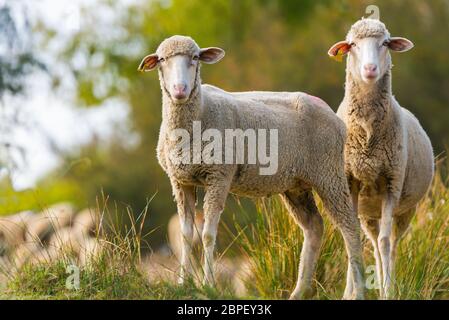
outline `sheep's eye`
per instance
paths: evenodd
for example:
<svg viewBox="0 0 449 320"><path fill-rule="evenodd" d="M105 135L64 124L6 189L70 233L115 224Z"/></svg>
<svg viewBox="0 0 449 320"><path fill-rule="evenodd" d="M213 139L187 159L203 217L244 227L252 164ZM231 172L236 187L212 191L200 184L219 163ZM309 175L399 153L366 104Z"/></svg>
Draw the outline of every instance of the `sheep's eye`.
<svg viewBox="0 0 449 320"><path fill-rule="evenodd" d="M389 41L387 40L385 40L382 45L384 46L388 46L389 45Z"/></svg>
<svg viewBox="0 0 449 320"><path fill-rule="evenodd" d="M194 61L198 61L199 60L199 56L193 56L192 59Z"/></svg>
<svg viewBox="0 0 449 320"><path fill-rule="evenodd" d="M160 57L159 62L165 62L165 58L161 58Z"/></svg>
<svg viewBox="0 0 449 320"><path fill-rule="evenodd" d="M357 46L356 43L352 42L349 44L351 47L356 47Z"/></svg>

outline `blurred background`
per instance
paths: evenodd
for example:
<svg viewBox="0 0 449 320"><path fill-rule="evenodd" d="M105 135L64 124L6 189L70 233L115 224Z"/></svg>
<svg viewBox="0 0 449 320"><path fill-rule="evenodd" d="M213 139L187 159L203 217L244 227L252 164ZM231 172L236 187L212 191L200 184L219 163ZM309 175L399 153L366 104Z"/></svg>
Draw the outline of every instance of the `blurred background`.
<svg viewBox="0 0 449 320"><path fill-rule="evenodd" d="M147 238L151 246L158 246L165 241L167 221L176 210L168 180L158 163L155 152L161 118L161 96L157 73L140 74L136 70L141 58L154 51L163 39L174 34L190 35L203 47L218 46L226 50L227 56L218 64L201 68L203 82L213 84L230 91L261 90L303 91L321 97L336 111L343 96L345 65L329 59L326 52L332 44L344 38L350 26L359 18L370 16L364 11L371 3L380 7L380 17L386 24L393 36L407 37L416 44L413 50L403 54L394 54L393 90L400 103L418 117L432 140L436 155L443 154L449 141L449 0L422 1L418 0L375 1L259 0L74 0L69 2L54 0L0 0L0 216L28 209L37 210L57 202L68 201L79 207L94 207L105 200L119 212L131 211L137 215L148 208L146 229L154 231ZM233 219L240 214L238 199L233 198L226 219ZM247 201L241 205L249 210L244 214L251 219L252 203Z"/></svg>

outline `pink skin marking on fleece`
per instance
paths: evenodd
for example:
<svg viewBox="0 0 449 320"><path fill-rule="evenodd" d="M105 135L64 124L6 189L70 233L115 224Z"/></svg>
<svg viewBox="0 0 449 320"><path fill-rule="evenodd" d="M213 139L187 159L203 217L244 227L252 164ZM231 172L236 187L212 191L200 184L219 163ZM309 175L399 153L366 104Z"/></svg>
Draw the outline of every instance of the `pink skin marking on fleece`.
<svg viewBox="0 0 449 320"><path fill-rule="evenodd" d="M325 101L318 97L311 95L308 94L308 97L315 103L321 106L328 107L328 105Z"/></svg>

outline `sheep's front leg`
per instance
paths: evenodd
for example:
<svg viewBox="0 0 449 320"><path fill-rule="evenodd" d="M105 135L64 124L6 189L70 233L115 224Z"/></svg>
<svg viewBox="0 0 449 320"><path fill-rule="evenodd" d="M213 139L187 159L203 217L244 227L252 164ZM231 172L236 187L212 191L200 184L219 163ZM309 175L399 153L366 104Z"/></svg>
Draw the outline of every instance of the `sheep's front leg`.
<svg viewBox="0 0 449 320"><path fill-rule="evenodd" d="M206 192L204 200L204 214L205 222L204 222L202 238L204 251L204 279L203 283L209 285L214 285L214 278L213 274L214 262L214 251L218 226L221 214L224 209L225 203L229 190L229 185L225 183L215 183L217 184L206 187Z"/></svg>
<svg viewBox="0 0 449 320"><path fill-rule="evenodd" d="M382 214L380 222L380 230L378 238L378 246L380 253L382 264L382 273L383 277L381 286L382 285L384 296L387 300L391 298L391 252L392 248L390 239L392 235L393 217L393 212L396 201L394 199L391 194L387 194L384 199L382 205Z"/></svg>
<svg viewBox="0 0 449 320"><path fill-rule="evenodd" d="M397 248L399 242L402 238L408 229L410 222L414 215L415 210L413 209L411 210L400 215L401 216L394 217L393 224L393 228L390 240L391 245L390 256L390 269L391 287L390 294L394 294L395 282L395 267Z"/></svg>
<svg viewBox="0 0 449 320"><path fill-rule="evenodd" d="M373 251L376 264L376 279L377 283L376 284L378 288L379 292L379 296L383 299L384 295L382 284L382 262L379 249L377 240L379 236L379 223L377 219L372 219L364 217L361 217L361 225L364 232L367 237L371 242L373 247Z"/></svg>
<svg viewBox="0 0 449 320"><path fill-rule="evenodd" d="M177 204L178 212L182 235L181 246L181 268L178 280L178 284L183 284L186 278L192 275L192 265L191 256L193 236L193 231L195 208L195 188L192 186L182 186L175 182L172 183L175 197Z"/></svg>

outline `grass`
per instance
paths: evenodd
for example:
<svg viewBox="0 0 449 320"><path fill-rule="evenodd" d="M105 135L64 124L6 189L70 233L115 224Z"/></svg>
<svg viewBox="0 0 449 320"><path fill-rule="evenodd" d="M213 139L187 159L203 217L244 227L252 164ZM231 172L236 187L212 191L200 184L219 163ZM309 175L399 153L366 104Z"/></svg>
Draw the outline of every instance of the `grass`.
<svg viewBox="0 0 449 320"><path fill-rule="evenodd" d="M67 287L67 281L71 282L70 280L72 261L59 260L48 264L32 265L27 265L11 279L0 298L7 299L80 299L84 300L99 299L116 300L137 299L141 300L148 299L232 299L236 297L230 292L225 292L206 286L199 286L191 280L181 287L171 282L162 280L149 284L146 275L139 267L137 261L119 259L110 254L103 255L99 258L95 258L87 267L80 267L79 288Z"/></svg>
<svg viewBox="0 0 449 320"><path fill-rule="evenodd" d="M222 286L218 289L206 286L200 286L190 279L185 285L179 286L166 279L160 279L150 283L142 262L141 251L145 236L142 231L148 207L136 218L129 210L125 215L111 214L107 206L103 205L102 220L112 217L102 223L103 229L98 228L96 237L100 242L98 253L92 256L84 266L70 248L65 248L57 260L44 259L38 263L26 264L20 268L8 269L0 268L0 273L5 279L0 295L0 299L106 299L110 300L119 299L231 299L236 297L226 286ZM124 215L128 217L127 224L123 220ZM123 229L116 226L130 225Z"/></svg>
<svg viewBox="0 0 449 320"><path fill-rule="evenodd" d="M102 243L99 254L94 257L85 265L79 268L79 289L67 288L66 282L72 273L66 268L77 262L68 251L60 260L33 265L28 265L15 273L7 275L8 280L0 297L6 299L233 299L237 297L228 284L219 283L218 289L199 285L197 281L189 280L184 286L179 286L169 279L162 278L150 283L142 261L141 248L145 236L141 233L146 214L146 209L136 219L128 212L131 222L126 230L120 230L113 226L120 225L120 221L115 221L107 232L98 233ZM449 299L449 193L448 182L443 180L438 173L428 194L420 203L409 231L400 244L396 269L397 278L395 299ZM281 204L278 197L260 200L257 203L258 214L255 222L245 228L238 224L234 245L240 253L249 258L252 277L246 283L248 294L245 298L266 299L286 299L295 285L302 242L302 233ZM331 225L325 215L325 234L314 282L315 291L313 299L340 299L343 294L347 261L341 234ZM365 240L364 251L365 266L369 272L374 264L371 245ZM377 299L377 291L367 289L367 299ZM365 274L368 282L373 273Z"/></svg>
<svg viewBox="0 0 449 320"><path fill-rule="evenodd" d="M3 294L3 298L36 299L139 299L144 297L151 298L151 290L144 274L139 268L141 259L140 252L142 233L138 226L137 221L133 221L132 226L129 230L119 231L113 226L117 225L111 220L104 224L107 228L97 230L97 238L99 242L98 252L90 257L85 264L82 264L69 248L64 250L57 260L45 260L35 264L26 264L15 273L7 274L8 281ZM102 220L110 216L106 205L102 215Z"/></svg>

